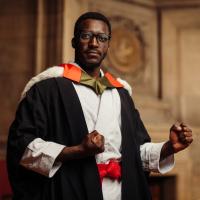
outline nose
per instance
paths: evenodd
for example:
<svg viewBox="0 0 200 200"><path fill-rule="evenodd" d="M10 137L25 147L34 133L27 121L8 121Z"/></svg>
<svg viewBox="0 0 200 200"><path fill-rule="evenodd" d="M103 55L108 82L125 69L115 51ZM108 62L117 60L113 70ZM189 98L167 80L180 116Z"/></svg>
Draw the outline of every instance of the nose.
<svg viewBox="0 0 200 200"><path fill-rule="evenodd" d="M89 46L92 47L98 47L99 45L97 38L94 36L90 39L89 44Z"/></svg>

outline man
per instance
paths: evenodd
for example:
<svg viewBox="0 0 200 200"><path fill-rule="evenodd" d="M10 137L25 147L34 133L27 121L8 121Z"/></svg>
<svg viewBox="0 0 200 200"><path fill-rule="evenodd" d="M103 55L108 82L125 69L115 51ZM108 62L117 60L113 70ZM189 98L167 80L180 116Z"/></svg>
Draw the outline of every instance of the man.
<svg viewBox="0 0 200 200"><path fill-rule="evenodd" d="M100 13L90 12L80 16L75 25L74 34L72 45L75 50L75 63L64 64L48 69L31 80L25 88L16 114L16 118L11 127L8 142L8 152L7 157L9 174L14 194L13 200L37 200L41 199L60 200L103 200L147 200L151 198L147 182L147 171L157 171L163 173L169 171L173 165L173 154L188 147L192 141L192 131L184 124L173 125L170 131L169 141L162 143L150 143L150 138L132 101L125 82L115 79L111 74L101 71L101 62L105 57L108 50L111 37L111 27L107 18Z"/></svg>

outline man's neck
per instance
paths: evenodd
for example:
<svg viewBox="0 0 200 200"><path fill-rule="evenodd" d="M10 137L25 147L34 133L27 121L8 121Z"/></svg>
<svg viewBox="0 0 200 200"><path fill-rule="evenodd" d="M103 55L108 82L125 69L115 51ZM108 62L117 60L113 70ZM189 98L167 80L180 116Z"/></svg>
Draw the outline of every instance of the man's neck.
<svg viewBox="0 0 200 200"><path fill-rule="evenodd" d="M84 69L84 71L86 71L91 77L96 78L100 77L100 67L96 68L94 69L96 70L92 70Z"/></svg>
<svg viewBox="0 0 200 200"><path fill-rule="evenodd" d="M76 63L87 73L91 76L91 77L96 78L100 77L100 66L96 67L91 67L91 70L90 68L80 64L80 63L75 61L75 63Z"/></svg>

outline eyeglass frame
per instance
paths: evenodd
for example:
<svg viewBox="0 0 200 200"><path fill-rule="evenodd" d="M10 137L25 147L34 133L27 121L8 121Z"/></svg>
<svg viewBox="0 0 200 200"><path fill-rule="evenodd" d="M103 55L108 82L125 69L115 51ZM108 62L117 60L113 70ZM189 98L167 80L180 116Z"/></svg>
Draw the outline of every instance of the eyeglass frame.
<svg viewBox="0 0 200 200"><path fill-rule="evenodd" d="M88 31L81 31L79 34L79 39L85 41L89 42L90 41L95 37L98 43L100 42L101 43L105 43L109 41L111 39L111 35L107 35L106 33L94 33L90 31L86 32ZM106 39L108 39L106 41L102 41L99 39L100 35L103 35L107 37ZM83 34L90 34L90 38L89 38L85 39L87 38L82 38L81 35Z"/></svg>

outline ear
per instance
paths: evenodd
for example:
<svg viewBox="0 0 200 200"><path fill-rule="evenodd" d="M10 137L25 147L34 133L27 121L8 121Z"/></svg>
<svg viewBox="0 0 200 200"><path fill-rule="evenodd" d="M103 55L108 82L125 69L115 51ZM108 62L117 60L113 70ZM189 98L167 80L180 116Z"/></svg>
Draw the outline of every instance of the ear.
<svg viewBox="0 0 200 200"><path fill-rule="evenodd" d="M71 41L72 47L75 48L76 48L76 44L74 36Z"/></svg>

